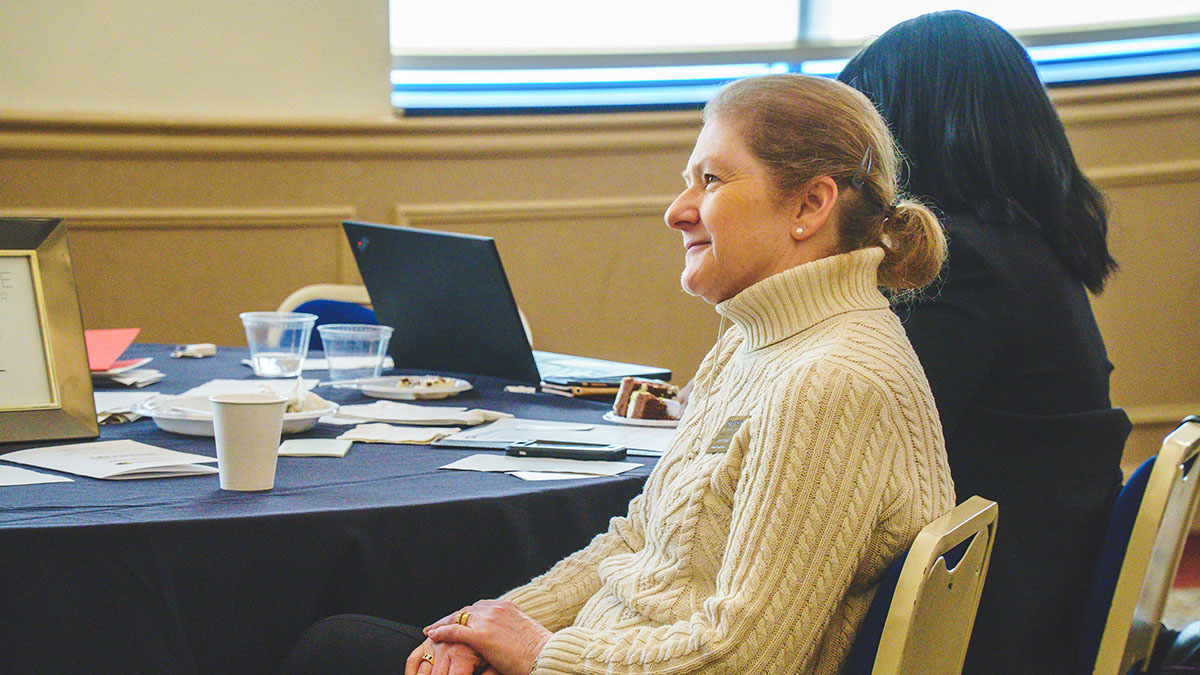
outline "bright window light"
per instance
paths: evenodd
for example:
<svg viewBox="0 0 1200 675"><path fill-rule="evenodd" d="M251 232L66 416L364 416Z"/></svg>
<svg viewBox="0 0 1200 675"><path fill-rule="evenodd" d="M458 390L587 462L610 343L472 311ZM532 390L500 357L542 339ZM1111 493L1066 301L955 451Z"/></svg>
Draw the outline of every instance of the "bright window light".
<svg viewBox="0 0 1200 675"><path fill-rule="evenodd" d="M393 53L457 52L462 53L499 52L612 51L708 48L755 44L781 44L794 42L798 31L800 6L796 0L701 0L673 1L651 0L605 0L601 2L581 2L572 0L391 0L390 30Z"/></svg>
<svg viewBox="0 0 1200 675"><path fill-rule="evenodd" d="M1136 0L1132 2L1109 2L1089 3L1084 9L1079 3L1038 0L963 0L953 3L924 0L856 0L852 2L827 1L814 3L813 29L818 37L840 40L857 40L879 35L895 24L927 12L949 9L967 10L991 19L1011 31L1018 32L1033 29L1051 29L1149 20L1196 14L1200 9L1195 0Z"/></svg>
<svg viewBox="0 0 1200 675"><path fill-rule="evenodd" d="M444 71L422 70L393 70L392 75L393 84L414 86L519 85L622 83L633 84L651 82L709 80L727 80L788 70L786 64L735 64L729 65L675 66L632 68L606 68L497 70L464 70Z"/></svg>
<svg viewBox="0 0 1200 675"><path fill-rule="evenodd" d="M1066 60L1092 59L1108 57L1169 52L1175 52L1200 49L1200 35L1182 35L1154 38L1111 41L1077 44L1033 47L1028 49L1032 58L1043 63Z"/></svg>
<svg viewBox="0 0 1200 675"><path fill-rule="evenodd" d="M735 5L726 0L607 0L603 3L584 3L567 0L390 0L393 104L407 114L614 109L637 107L691 107L703 104L722 83L737 78L775 72L798 72L833 77L862 45L900 21L948 6L933 0L739 0ZM1121 3L1094 3L1081 13L1078 4L1027 0L961 0L952 5L995 20L1026 40L1043 81L1051 84L1200 72L1200 9L1195 0L1143 0Z"/></svg>

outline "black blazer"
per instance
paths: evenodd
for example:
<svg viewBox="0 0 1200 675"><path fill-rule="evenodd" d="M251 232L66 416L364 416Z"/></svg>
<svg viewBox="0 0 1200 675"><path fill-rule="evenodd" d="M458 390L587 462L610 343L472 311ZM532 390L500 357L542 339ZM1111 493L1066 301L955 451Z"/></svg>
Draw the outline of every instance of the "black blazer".
<svg viewBox="0 0 1200 675"><path fill-rule="evenodd" d="M927 375L944 428L948 457L959 500L978 494L999 502L997 536L963 674L1068 673L1080 606L1114 497L1121 483L1120 459L1130 425L1125 412L1110 407L1108 379L1112 369L1084 287L1070 276L1042 236L1031 229L1009 224L984 224L966 215L946 218L950 257L939 281L917 300L896 307Z"/></svg>

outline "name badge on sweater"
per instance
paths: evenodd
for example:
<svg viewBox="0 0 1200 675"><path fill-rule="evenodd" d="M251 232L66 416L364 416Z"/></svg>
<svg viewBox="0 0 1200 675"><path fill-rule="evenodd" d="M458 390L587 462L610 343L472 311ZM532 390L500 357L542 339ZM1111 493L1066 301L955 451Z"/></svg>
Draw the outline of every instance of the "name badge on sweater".
<svg viewBox="0 0 1200 675"><path fill-rule="evenodd" d="M729 416L708 447L707 453L722 453L727 452L732 442L734 436L745 421L749 419L749 416Z"/></svg>

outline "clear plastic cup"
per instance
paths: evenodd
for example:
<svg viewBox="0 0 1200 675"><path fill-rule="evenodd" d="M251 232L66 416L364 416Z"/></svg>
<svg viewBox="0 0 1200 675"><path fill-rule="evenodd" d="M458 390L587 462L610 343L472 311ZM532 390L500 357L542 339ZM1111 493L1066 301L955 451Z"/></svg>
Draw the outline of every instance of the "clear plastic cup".
<svg viewBox="0 0 1200 675"><path fill-rule="evenodd" d="M256 375L263 377L276 378L299 377L307 354L312 329L317 319L315 314L291 312L246 312L239 315L245 328L252 366Z"/></svg>
<svg viewBox="0 0 1200 675"><path fill-rule="evenodd" d="M329 372L329 379L334 382L378 377L381 372L388 345L393 329L386 326L362 324L326 324L317 327L323 344Z"/></svg>

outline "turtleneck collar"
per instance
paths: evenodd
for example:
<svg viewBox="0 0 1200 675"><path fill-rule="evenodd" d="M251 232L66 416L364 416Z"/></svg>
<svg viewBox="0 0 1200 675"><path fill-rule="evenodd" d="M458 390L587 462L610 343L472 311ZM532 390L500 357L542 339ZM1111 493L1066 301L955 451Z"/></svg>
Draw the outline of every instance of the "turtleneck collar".
<svg viewBox="0 0 1200 675"><path fill-rule="evenodd" d="M786 270L754 284L733 297L716 305L716 310L737 325L745 335L745 345L748 350L758 349L787 338L829 317L850 311L886 308L890 305L878 287L877 272L884 252L878 246L827 257Z"/></svg>

